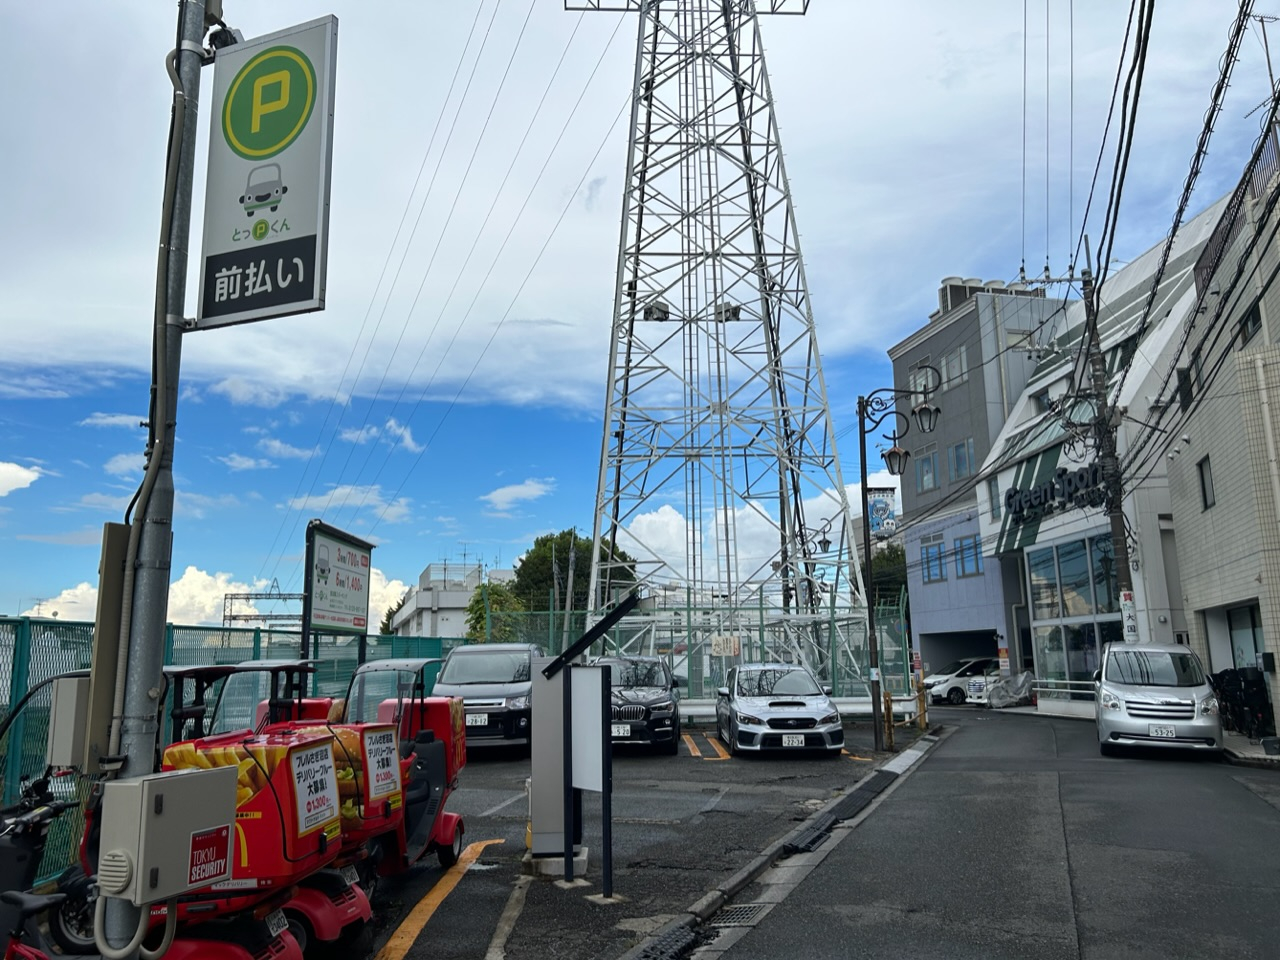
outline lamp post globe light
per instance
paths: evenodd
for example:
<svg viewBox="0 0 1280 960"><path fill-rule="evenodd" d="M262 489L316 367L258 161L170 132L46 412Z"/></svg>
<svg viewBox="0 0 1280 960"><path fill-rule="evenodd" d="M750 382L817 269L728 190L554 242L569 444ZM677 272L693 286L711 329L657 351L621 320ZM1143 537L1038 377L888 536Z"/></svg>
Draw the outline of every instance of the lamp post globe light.
<svg viewBox="0 0 1280 960"><path fill-rule="evenodd" d="M859 424L860 473L862 494L863 552L865 574L864 589L868 635L868 663L870 675L874 744L877 752L885 749L885 719L882 714L878 640L874 617L874 600L871 587L871 537L867 490L868 479L866 437L868 431L877 429L890 416L897 417L899 429L884 437L893 445L882 453L886 468L892 476L902 476L907 469L910 453L897 442L908 434L913 418L918 430L923 434L932 433L942 411L928 399L941 385L942 379L939 369L926 365L920 368L928 371L934 379L932 386L926 386L923 392L905 389L881 388L858 398L857 409ZM897 398L920 398L909 417L897 409Z"/></svg>

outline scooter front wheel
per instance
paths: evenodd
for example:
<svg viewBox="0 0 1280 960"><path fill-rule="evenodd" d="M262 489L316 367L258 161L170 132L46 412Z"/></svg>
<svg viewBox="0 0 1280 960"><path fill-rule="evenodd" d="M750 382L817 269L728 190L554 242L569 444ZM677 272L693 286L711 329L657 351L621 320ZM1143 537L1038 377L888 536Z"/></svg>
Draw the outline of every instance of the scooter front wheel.
<svg viewBox="0 0 1280 960"><path fill-rule="evenodd" d="M447 869L453 866L458 862L464 848L463 836L464 832L463 826L460 822L455 829L452 841L448 846L441 846L437 848L437 853L441 866Z"/></svg>

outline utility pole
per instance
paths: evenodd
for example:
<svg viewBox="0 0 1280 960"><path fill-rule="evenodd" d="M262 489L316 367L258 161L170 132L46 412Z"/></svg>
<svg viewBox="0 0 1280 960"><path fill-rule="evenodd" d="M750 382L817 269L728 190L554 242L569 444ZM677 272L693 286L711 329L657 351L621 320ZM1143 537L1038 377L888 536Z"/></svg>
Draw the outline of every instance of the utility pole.
<svg viewBox="0 0 1280 960"><path fill-rule="evenodd" d="M1095 409L1092 423L1099 464L1101 470L1111 528L1112 547L1126 642L1137 640L1136 616L1125 519L1123 509L1123 486L1117 450L1117 433L1120 416L1118 411L1109 405L1106 363L1101 347L1098 323L1097 293L1091 268L1088 241L1086 237L1086 265L1081 275L1086 316L1086 330L1092 397Z"/></svg>
<svg viewBox="0 0 1280 960"><path fill-rule="evenodd" d="M147 470L135 502L136 512L132 520L122 627L127 626L127 662L118 677L111 754L120 764L117 772L130 777L151 774L158 737L157 706L163 683L164 639L171 568L174 485L172 471L187 272L192 188L198 120L198 103L206 18L206 0L180 0L176 47L171 55L170 76L175 90L166 170L153 333L153 375ZM113 897L107 899L104 931L111 946L132 945L127 957L138 956L135 934L143 918L141 909L124 899Z"/></svg>

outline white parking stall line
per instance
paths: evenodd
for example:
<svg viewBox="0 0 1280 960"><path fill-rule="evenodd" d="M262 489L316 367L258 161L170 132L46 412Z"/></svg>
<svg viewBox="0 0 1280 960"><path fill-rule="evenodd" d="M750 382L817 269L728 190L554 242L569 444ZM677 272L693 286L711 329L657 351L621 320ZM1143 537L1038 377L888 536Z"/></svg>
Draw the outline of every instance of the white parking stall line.
<svg viewBox="0 0 1280 960"><path fill-rule="evenodd" d="M481 818L490 816L512 804L526 797L525 792L521 792L514 795L508 799L489 809L480 814Z"/></svg>

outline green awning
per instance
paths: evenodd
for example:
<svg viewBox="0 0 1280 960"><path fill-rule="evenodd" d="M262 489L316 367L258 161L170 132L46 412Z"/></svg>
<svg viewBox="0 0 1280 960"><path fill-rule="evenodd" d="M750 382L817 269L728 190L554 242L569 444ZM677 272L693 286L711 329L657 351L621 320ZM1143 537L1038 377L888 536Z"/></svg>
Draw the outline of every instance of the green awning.
<svg viewBox="0 0 1280 960"><path fill-rule="evenodd" d="M1043 484L1052 478L1058 469L1062 446L1060 442L1019 463L1015 469L1013 487L1024 490ZM996 555L1020 550L1036 541L1041 519L1029 515L1021 522L1016 522L1012 513L1002 505L1002 523L995 550Z"/></svg>

